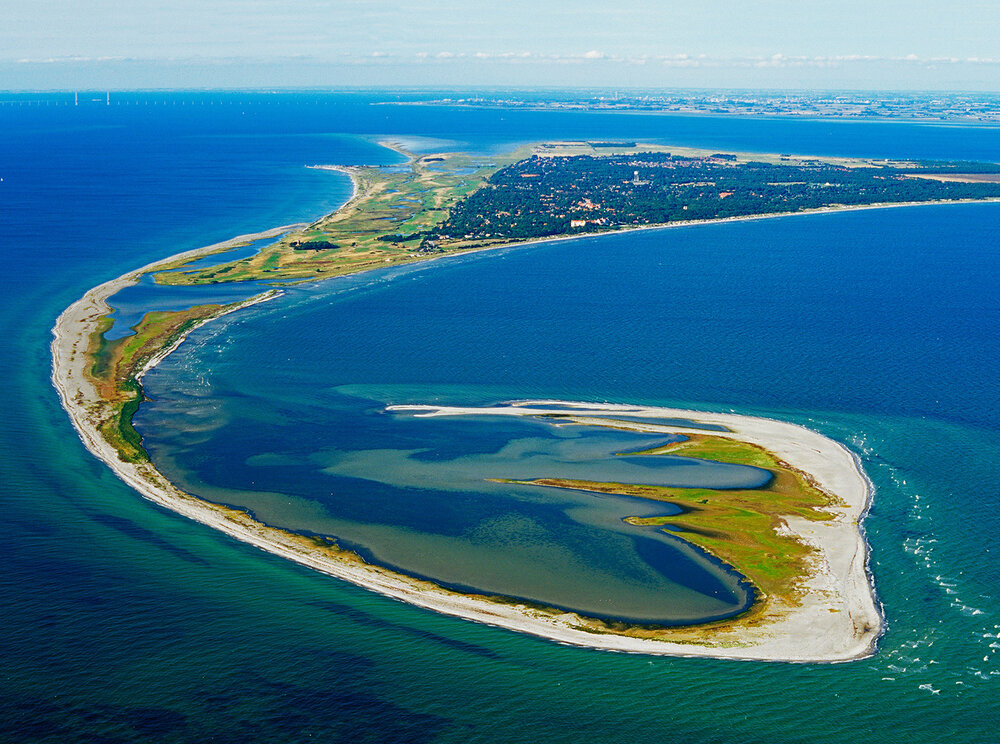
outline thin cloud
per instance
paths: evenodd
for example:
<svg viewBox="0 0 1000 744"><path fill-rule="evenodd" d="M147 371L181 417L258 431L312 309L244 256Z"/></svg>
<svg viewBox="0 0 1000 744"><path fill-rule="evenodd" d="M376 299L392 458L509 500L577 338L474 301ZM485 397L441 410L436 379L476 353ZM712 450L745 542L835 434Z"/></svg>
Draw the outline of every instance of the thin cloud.
<svg viewBox="0 0 1000 744"><path fill-rule="evenodd" d="M485 64L634 65L658 65L669 68L747 69L826 68L874 65L899 65L907 67L956 66L966 65L982 67L1000 65L1000 59L989 57L920 56L913 54L901 56L885 56L861 54L823 55L789 55L778 52L768 55L736 57L719 57L691 53L616 55L596 50L574 53L546 53L506 50L453 51L447 50L406 53L379 50L360 54L344 51L334 55L283 55L279 59L236 56L213 57L177 55L169 57L167 61L178 63L211 63L289 61L331 62L336 57L337 64L358 65L408 64L415 61L443 65L472 62ZM156 61L154 57L68 55L44 57L24 57L9 61L19 65L67 65Z"/></svg>

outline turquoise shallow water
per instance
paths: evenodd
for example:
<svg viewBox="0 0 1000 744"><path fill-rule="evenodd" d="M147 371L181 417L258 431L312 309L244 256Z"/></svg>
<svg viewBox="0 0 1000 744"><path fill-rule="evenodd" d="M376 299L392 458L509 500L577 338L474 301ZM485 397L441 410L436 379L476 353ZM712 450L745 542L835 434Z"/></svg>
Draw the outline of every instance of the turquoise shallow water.
<svg viewBox="0 0 1000 744"><path fill-rule="evenodd" d="M847 665L783 665L627 656L569 648L424 612L321 576L232 541L141 501L81 448L48 383L47 332L59 311L92 285L159 256L320 213L348 195L340 176L300 168L312 162L370 162L379 151L362 141L310 132L397 132L493 141L548 136L664 137L684 144L893 156L903 154L1000 160L994 129L712 119L420 111L368 106L364 98L301 98L274 104L144 112L4 111L2 249L10 267L0 302L6 325L0 364L13 392L2 403L0 477L5 539L0 544L3 632L0 636L0 738L13 741L299 741L309 738L369 741L554 741L848 742L867 735L887 742L990 741L1000 678L997 598L998 528L995 464L1000 457L997 358L997 206L930 207L684 229L477 256L405 272L306 288L199 333L157 371L158 396L191 396L212 416L231 410L279 444L301 415L321 418L347 393L378 401L483 403L525 396L674 404L776 416L815 427L859 452L878 492L866 526L873 548L872 566L890 625L876 657ZM50 217L59 207L62 229L55 234Z"/></svg>

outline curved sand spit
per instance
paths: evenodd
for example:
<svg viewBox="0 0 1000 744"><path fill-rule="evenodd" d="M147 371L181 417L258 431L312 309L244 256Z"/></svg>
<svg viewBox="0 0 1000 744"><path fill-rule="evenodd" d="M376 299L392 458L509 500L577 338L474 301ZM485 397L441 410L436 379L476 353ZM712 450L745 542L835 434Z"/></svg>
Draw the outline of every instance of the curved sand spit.
<svg viewBox="0 0 1000 744"><path fill-rule="evenodd" d="M125 463L97 431L104 408L86 373L86 347L100 317L110 312L107 299L121 288L138 282L143 274L179 259L219 251L245 240L277 236L289 226L238 238L152 264L95 287L61 313L52 332L53 382L85 446L128 484L151 501L268 552L394 598L435 611L575 645L625 652L666 655L807 662L845 661L871 655L883 624L867 569L867 545L859 526L872 492L856 458L845 447L807 428L779 421L729 414L612 405L574 404L574 411L552 401L553 411L582 417L618 411L658 417L680 418L725 426L730 432L713 433L762 445L792 466L811 475L820 487L841 499L846 506L834 509L835 519L821 522L789 518L785 529L817 549L813 574L808 580L802 605L767 614L755 626L724 628L696 643L645 639L579 630L577 617L570 613L555 615L519 605L498 604L478 597L459 595L388 570L324 552L302 537L253 521L247 514L206 502L176 488L150 463ZM533 401L530 408L507 406L487 410L412 406L398 408L422 415L460 415L466 413L509 415L538 415L547 401ZM634 428L654 432L698 432L686 428L637 423ZM273 292L250 299L233 310L271 298ZM176 347L177 343L147 365L147 369Z"/></svg>

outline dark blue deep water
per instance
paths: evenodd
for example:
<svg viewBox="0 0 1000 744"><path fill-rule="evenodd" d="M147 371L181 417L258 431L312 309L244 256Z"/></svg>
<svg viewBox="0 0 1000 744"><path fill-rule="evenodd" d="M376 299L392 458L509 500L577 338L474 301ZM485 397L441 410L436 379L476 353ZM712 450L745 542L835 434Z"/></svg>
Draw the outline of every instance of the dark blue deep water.
<svg viewBox="0 0 1000 744"><path fill-rule="evenodd" d="M804 423L846 443L861 456L878 492L867 526L876 581L890 625L876 657L845 665L784 665L625 656L570 648L420 611L266 555L144 502L88 454L77 439L49 383L48 333L59 311L93 285L168 254L329 212L350 194L340 174L304 169L305 163L394 163L399 159L365 136L420 136L485 149L538 138L615 137L729 149L874 156L1000 160L1000 131L986 127L429 109L369 104L392 94L177 94L112 95L112 105L70 106L59 96L0 106L0 243L4 258L0 370L9 383L0 414L0 502L4 526L0 549L0 741L451 741L847 742L868 736L884 742L990 742L1000 690L1000 537L995 463L1000 459L1000 205L938 206L787 218L570 241L444 261L306 287L198 332L147 379L154 399L138 420L168 469L238 489L252 471L261 504L290 515L281 472L306 460L349 478L343 450L375 450L370 435L323 428L363 400L373 420L387 402L487 403L523 397L666 404L767 415ZM221 466L212 444L227 428L244 434L225 440L243 459ZM178 408L192 414L182 438L168 424ZM198 461L194 421L201 423L205 457Z"/></svg>

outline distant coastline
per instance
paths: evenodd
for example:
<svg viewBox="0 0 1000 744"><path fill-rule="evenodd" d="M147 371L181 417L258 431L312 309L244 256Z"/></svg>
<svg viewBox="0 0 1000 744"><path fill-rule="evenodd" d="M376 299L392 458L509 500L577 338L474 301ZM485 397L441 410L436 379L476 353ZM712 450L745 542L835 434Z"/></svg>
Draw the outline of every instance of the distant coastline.
<svg viewBox="0 0 1000 744"><path fill-rule="evenodd" d="M381 102L380 105L397 105L512 110L589 112L598 113L757 118L784 118L802 120L863 120L884 122L935 123L967 126L994 125L1000 118L996 98L987 94L957 95L945 93L933 96L918 93L889 95L878 98L863 94L842 94L833 99L827 96L806 93L766 91L750 92L720 91L698 94L690 90L676 91L667 90L655 94L633 95L625 91L612 94L556 98L520 98L513 94L501 98L478 95L473 97Z"/></svg>

